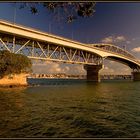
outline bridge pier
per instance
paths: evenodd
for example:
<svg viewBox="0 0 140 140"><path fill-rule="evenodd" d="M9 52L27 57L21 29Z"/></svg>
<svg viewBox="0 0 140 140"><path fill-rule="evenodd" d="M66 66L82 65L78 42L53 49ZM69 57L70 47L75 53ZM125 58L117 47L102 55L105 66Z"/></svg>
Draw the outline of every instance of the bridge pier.
<svg viewBox="0 0 140 140"><path fill-rule="evenodd" d="M87 72L87 81L96 82L100 82L100 79L99 72L102 68L102 65L84 65L84 68Z"/></svg>
<svg viewBox="0 0 140 140"><path fill-rule="evenodd" d="M132 72L133 80L134 81L140 81L140 72Z"/></svg>

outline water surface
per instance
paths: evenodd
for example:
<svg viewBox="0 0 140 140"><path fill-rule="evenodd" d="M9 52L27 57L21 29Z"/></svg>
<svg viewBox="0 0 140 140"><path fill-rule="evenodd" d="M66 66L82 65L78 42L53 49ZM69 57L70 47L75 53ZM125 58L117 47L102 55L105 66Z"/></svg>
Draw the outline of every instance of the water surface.
<svg viewBox="0 0 140 140"><path fill-rule="evenodd" d="M140 138L140 82L124 81L106 81L99 83L88 83L84 81L66 80L57 81L57 80L52 81L38 79L34 80L29 80L29 83L38 83L42 85L38 86L29 87L0 89L0 138L25 138L30 137L51 138L49 137L58 138L70 138L113 138Z"/></svg>

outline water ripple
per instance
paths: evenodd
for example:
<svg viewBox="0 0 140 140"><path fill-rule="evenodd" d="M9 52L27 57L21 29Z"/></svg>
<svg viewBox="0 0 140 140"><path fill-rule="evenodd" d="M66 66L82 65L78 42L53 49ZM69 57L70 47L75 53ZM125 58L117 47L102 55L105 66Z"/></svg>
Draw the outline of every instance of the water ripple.
<svg viewBox="0 0 140 140"><path fill-rule="evenodd" d="M86 83L82 82L78 83L70 81L66 83L65 82L53 84L49 80L49 85L38 86L34 87L7 89L0 89L0 103L1 101L0 110L0 138L13 138L17 137L30 138L69 138L130 138L140 138L140 107L139 109L140 104L139 99L140 99L139 88L140 82L118 82L120 83L112 82L103 82L98 84L94 84Z"/></svg>

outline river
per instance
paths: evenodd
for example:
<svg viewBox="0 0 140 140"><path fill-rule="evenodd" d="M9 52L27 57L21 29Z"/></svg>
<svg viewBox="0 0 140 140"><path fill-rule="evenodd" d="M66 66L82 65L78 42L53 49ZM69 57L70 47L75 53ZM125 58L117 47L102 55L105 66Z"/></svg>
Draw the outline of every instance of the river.
<svg viewBox="0 0 140 140"><path fill-rule="evenodd" d="M53 81L46 79L31 79L27 82L34 84L38 84L40 85L26 87L8 88L0 88L0 138L140 138L140 82L135 82L127 80L121 81L103 81L100 83L88 83L83 80L58 80L54 79Z"/></svg>

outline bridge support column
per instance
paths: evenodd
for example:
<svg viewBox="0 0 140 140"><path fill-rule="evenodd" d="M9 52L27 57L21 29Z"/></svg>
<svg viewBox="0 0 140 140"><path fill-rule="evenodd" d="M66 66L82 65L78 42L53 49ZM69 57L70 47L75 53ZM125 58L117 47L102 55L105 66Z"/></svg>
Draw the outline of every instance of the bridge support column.
<svg viewBox="0 0 140 140"><path fill-rule="evenodd" d="M87 72L87 81L97 82L101 82L100 81L99 71L102 69L102 65L84 65L84 68Z"/></svg>
<svg viewBox="0 0 140 140"><path fill-rule="evenodd" d="M132 72L133 80L134 81L140 81L140 72Z"/></svg>

